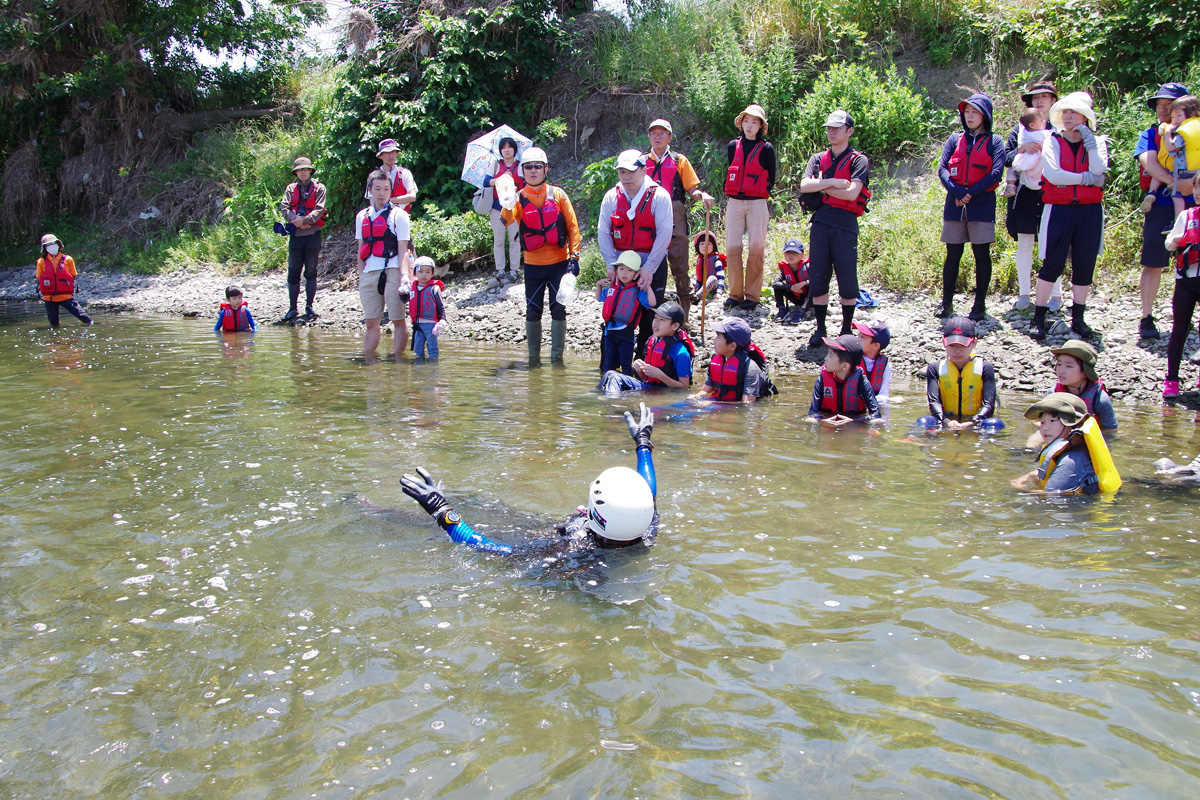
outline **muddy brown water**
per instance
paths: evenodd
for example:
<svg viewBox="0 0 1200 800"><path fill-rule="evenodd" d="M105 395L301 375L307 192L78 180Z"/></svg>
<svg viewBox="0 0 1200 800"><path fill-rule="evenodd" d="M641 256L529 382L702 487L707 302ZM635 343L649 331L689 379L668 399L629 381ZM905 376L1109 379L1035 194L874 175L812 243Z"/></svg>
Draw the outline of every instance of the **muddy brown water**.
<svg viewBox="0 0 1200 800"><path fill-rule="evenodd" d="M481 555L452 544L398 489L399 474L424 463L470 523L498 540L521 542L584 500L585 485L604 467L634 463L621 413L633 402L593 394L594 366L577 357L563 369L524 370L517 351L445 341L439 365L363 364L352 334L267 328L252 336L214 336L202 322L146 316L101 316L95 328L50 331L34 305L0 309L0 737L0 795L16 798L588 797L785 798L1192 798L1200 785L1196 492L1141 483L1159 455L1188 461L1200 448L1194 412L1122 408L1114 455L1128 483L1112 501L1053 500L1014 493L1008 480L1030 467L1023 395L1003 396L1008 431L992 438L912 436L907 423L924 412L916 391L883 430L816 431L802 422L812 384L785 376L780 396L759 407L714 413L665 408L654 430L663 529L650 549L550 562Z"/></svg>

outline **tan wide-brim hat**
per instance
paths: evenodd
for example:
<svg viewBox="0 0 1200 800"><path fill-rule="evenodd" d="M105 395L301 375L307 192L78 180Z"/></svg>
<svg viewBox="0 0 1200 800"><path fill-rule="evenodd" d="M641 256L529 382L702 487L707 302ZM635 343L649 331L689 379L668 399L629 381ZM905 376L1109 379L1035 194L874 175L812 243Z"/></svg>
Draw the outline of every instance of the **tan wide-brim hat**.
<svg viewBox="0 0 1200 800"><path fill-rule="evenodd" d="M1093 102L1090 93L1079 91L1069 94L1055 102L1049 111L1048 115L1051 125L1061 131L1063 127L1062 114L1065 110L1073 110L1084 116L1088 121L1089 128L1095 131L1097 126L1097 116L1093 108Z"/></svg>
<svg viewBox="0 0 1200 800"><path fill-rule="evenodd" d="M1060 392L1054 392L1029 407L1024 413L1025 418L1032 420L1037 420L1045 413L1054 413L1067 427L1072 427L1078 424L1087 414L1086 405L1082 399L1072 394Z"/></svg>
<svg viewBox="0 0 1200 800"><path fill-rule="evenodd" d="M735 126L740 133L742 130L742 121L747 116L752 116L760 120L762 124L762 129L760 133L760 137L766 137L768 130L768 123L765 110L759 104L751 104L742 112L735 117Z"/></svg>
<svg viewBox="0 0 1200 800"><path fill-rule="evenodd" d="M40 243L42 248L44 248L51 244L57 243L62 247L62 243L53 233L47 233L41 237Z"/></svg>
<svg viewBox="0 0 1200 800"><path fill-rule="evenodd" d="M293 174L300 169L307 169L314 173L316 172L316 168L308 157L299 157L294 160L292 171Z"/></svg>

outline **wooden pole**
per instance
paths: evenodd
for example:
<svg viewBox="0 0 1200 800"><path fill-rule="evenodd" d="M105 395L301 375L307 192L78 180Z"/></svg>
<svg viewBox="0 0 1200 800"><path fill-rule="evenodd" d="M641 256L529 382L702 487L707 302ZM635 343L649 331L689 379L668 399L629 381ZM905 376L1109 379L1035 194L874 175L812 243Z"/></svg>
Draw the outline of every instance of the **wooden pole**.
<svg viewBox="0 0 1200 800"><path fill-rule="evenodd" d="M700 275L701 289L700 296L701 314L700 337L703 345L705 330L705 314L707 302L707 291L706 284L707 276L704 267L704 257L701 255L701 264ZM711 209L706 208L705 225L705 231L710 231L710 225Z"/></svg>

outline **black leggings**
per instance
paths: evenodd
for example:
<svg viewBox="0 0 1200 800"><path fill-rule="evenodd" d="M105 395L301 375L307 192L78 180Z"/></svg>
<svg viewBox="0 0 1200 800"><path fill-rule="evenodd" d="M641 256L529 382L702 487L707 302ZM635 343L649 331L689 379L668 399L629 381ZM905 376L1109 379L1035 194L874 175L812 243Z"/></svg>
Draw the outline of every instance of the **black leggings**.
<svg viewBox="0 0 1200 800"><path fill-rule="evenodd" d="M976 296L981 299L985 296L990 285L992 274L992 263L990 251L991 243L972 244L972 249L975 260L976 284ZM961 260L965 250L965 244L946 244L947 251L943 269L943 297L951 297L955 290L959 274Z"/></svg>
<svg viewBox="0 0 1200 800"><path fill-rule="evenodd" d="M1167 350L1167 371L1166 380L1178 381L1180 364L1187 339L1190 333L1194 309L1200 301L1200 277L1176 279L1172 301L1173 322Z"/></svg>
<svg viewBox="0 0 1200 800"><path fill-rule="evenodd" d="M567 271L567 260L548 265L534 265L526 262L524 284L526 300L526 320L541 320L548 290L551 319L561 321L566 320L566 307L557 301L560 281Z"/></svg>

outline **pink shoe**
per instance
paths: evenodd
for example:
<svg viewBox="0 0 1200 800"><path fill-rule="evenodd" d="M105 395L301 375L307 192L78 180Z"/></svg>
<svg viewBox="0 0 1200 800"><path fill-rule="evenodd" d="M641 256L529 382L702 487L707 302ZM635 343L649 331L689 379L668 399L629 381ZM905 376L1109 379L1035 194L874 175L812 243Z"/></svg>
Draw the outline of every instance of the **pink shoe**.
<svg viewBox="0 0 1200 800"><path fill-rule="evenodd" d="M1180 393L1179 381L1168 380L1164 380L1162 396L1165 398L1171 398L1178 397Z"/></svg>

